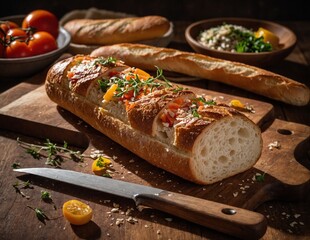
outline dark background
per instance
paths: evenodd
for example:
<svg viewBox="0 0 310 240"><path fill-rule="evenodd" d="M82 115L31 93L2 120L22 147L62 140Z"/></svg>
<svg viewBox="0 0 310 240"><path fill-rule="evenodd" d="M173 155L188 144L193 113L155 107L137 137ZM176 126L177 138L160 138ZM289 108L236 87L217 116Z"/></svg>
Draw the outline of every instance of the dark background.
<svg viewBox="0 0 310 240"><path fill-rule="evenodd" d="M99 1L91 0L51 0L47 1L43 0L8 0L6 4L2 3L0 7L0 17L19 14L26 14L35 9L45 9L51 11L60 19L66 13L75 9L87 9L91 7L133 14L138 16L151 15L162 15L173 21L178 20L192 21L216 17L244 17L270 20L289 21L287 20L302 21L310 20L310 12L309 1L305 0L256 0L191 0L164 0L160 1L140 0L103 0Z"/></svg>

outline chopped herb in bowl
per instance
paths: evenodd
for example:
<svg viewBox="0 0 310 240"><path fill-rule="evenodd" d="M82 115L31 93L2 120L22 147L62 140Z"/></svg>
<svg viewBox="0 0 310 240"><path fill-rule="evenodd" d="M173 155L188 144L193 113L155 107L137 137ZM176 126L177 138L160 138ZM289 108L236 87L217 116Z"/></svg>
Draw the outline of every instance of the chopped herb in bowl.
<svg viewBox="0 0 310 240"><path fill-rule="evenodd" d="M275 49L277 46L273 46L271 42L264 38L267 34L266 33L268 32L268 36L272 36L271 32L262 28L259 28L259 31L255 32L242 26L231 24L222 23L224 24L203 31L199 34L198 38L198 42L205 46L215 50L243 53L250 53L269 52ZM276 41L273 41L273 44L276 45ZM275 40L278 37L273 36Z"/></svg>

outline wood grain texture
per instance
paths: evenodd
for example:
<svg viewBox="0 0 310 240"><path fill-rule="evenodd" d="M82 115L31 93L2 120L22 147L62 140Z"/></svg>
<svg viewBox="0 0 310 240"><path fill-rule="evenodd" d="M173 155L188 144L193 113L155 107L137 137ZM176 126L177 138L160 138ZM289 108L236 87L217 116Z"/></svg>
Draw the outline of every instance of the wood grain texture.
<svg viewBox="0 0 310 240"><path fill-rule="evenodd" d="M231 237L150 208L146 208L141 211L136 208L133 202L106 194L102 194L94 191L86 191L66 185L35 178L18 179L12 172L12 164L18 162L24 167L45 167L45 159L37 160L30 157L16 142L17 136L28 142L34 143L43 142L45 137L51 134L58 135L60 145L63 141L57 131L41 131L42 137L29 137L30 132L36 131L37 128L32 128L25 134L6 130L0 125L0 147L1 151L0 164L0 217L0 239L83 239L180 239L203 240L210 239L229 240L236 239ZM208 187L195 185L184 181L168 173L155 168L132 154L77 120L74 116L65 111L60 111L56 108L59 115L68 123L73 126L73 132L77 133L75 139L83 139L82 143L78 144L80 150L89 153L96 149L104 149L106 155L114 156L113 167L116 173L113 178L159 187L166 190L230 204L240 207L251 208L262 200L267 201L256 208L256 211L264 215L268 222L268 229L262 240L280 239L287 240L305 240L310 238L310 213L309 208L310 202L309 191L302 183L298 189L293 185L294 192L288 184L284 189L285 196L278 195L284 191L279 185L269 184L272 188L264 187L268 183L275 183L274 173L277 169L276 164L265 174L265 182L260 183L256 182L252 183L252 177L257 173L263 173L258 166L239 176ZM232 87L204 80L188 84L190 85L240 97L253 99L273 105L275 122L266 122L263 137L269 135L268 130L274 131L283 126L287 127L287 122L297 123L297 128L309 125L310 121L309 106L303 107L293 107ZM286 60L270 69L275 72L295 79L309 85L309 60L306 56L309 52L309 23L289 22L298 36L303 36L294 51ZM28 79L1 79L1 87L0 104L1 108L40 86L45 78L45 71ZM309 140L301 142L294 153L289 155L292 162L276 158L284 172L281 176L288 183L301 183L297 169L310 169ZM71 225L62 217L61 209L63 202L73 198L77 198L90 204L95 213L91 223L79 227ZM190 50L189 46L185 44L183 30L189 22L176 23L175 39L170 45L181 50ZM85 163L76 163L68 160L62 163L62 168L91 173L90 166L92 159L85 159ZM43 225L28 206L39 207L44 210L50 219ZM22 188L21 190L28 198L24 197L11 186L17 182L23 187L23 182L29 180L32 188ZM41 190L46 190L51 193L54 204L45 203L40 198ZM127 222L128 216L124 213L132 208L130 215L139 221L135 223ZM112 213L113 204L119 204L119 212ZM119 226L116 225L116 218L124 219L124 223ZM274 149L272 154L277 155L286 149ZM286 163L290 167L293 162L294 169L290 172L286 167ZM285 175L288 173L295 175L294 181ZM264 161L268 164L274 162L272 157ZM296 134L288 137L300 141ZM278 133L269 134L279 140ZM246 206L245 202L252 202L250 206ZM10 128L17 130L18 125Z"/></svg>
<svg viewBox="0 0 310 240"><path fill-rule="evenodd" d="M306 141L309 134L309 128L304 125L275 120L272 124L263 134L263 140L264 144L262 156L254 168L218 183L205 187L208 193L207 199L250 209L254 209L264 202L283 197L289 198L294 192L294 196L299 199L303 197L303 194L296 194L309 189L310 171L296 161L294 152L297 146ZM17 99L4 107L0 109L0 122L3 128L43 139L47 138L59 142L64 141L77 146L88 146L87 151L91 152L91 149L100 149L107 153L108 149L104 146L101 146L103 142L111 142L106 137L92 129L78 118L59 107L49 99L45 93L45 87L41 86ZM221 94L220 98L229 101L232 99L239 99L254 106L255 114L246 114L255 122L261 125L269 122L272 118L272 106L255 100L241 98L236 96ZM227 189L227 185L232 182L237 185L245 181L246 178L249 190L241 196L235 197L240 191L235 188ZM141 173L135 176L141 179L144 179L144 184L158 185L157 179L153 179L141 174L148 172L142 168L140 168ZM188 187L186 193L195 196L206 198L206 194L200 195L197 191L196 185L195 187ZM193 88L196 92L218 97L219 93L197 88ZM266 174L264 184L257 183L254 179L256 173ZM281 145L280 149L269 150L268 145L275 141L279 141ZM115 155L127 153L128 151L118 146L111 157ZM192 184L180 179L183 184ZM121 157L125 161L129 161L128 157ZM144 163L150 168L156 168ZM138 158L130 154L133 159ZM136 168L132 171L139 171ZM133 177L134 182L138 181Z"/></svg>

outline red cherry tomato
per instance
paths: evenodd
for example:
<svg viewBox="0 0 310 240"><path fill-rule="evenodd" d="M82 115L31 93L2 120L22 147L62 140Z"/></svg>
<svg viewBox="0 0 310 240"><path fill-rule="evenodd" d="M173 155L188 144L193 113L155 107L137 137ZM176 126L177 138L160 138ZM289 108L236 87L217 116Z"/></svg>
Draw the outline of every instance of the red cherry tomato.
<svg viewBox="0 0 310 240"><path fill-rule="evenodd" d="M4 57L4 53L5 47L2 43L1 41L0 44L0 58Z"/></svg>
<svg viewBox="0 0 310 240"><path fill-rule="evenodd" d="M36 31L44 31L48 32L53 35L55 39L57 39L59 31L59 23L57 17L52 13L46 10L35 10L28 14L25 18L22 23L22 28L27 28L31 27L35 28Z"/></svg>
<svg viewBox="0 0 310 240"><path fill-rule="evenodd" d="M30 48L28 46L25 42L21 42L21 41L16 40L8 44L10 45L6 47L5 52L5 56L8 58L17 58L28 57L32 55L31 52Z"/></svg>
<svg viewBox="0 0 310 240"><path fill-rule="evenodd" d="M8 21L5 21L1 22L0 28L5 32L3 33L7 33L9 29L12 29L20 27L17 25L19 24L14 23L16 22Z"/></svg>
<svg viewBox="0 0 310 240"><path fill-rule="evenodd" d="M54 50L57 49L57 43L55 39L52 35L47 32L42 31L40 32L36 32L33 36L28 45L32 53L32 55L37 55L49 52Z"/></svg>
<svg viewBox="0 0 310 240"><path fill-rule="evenodd" d="M17 40L24 41L26 40L28 36L26 32L23 30L19 28L12 28L14 29L9 29L6 36L7 41Z"/></svg>

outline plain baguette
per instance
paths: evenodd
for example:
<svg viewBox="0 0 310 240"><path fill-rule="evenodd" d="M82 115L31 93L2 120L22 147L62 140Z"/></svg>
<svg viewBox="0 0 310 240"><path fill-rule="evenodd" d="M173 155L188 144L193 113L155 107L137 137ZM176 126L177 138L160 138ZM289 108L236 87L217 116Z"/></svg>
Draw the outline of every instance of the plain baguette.
<svg viewBox="0 0 310 240"><path fill-rule="evenodd" d="M143 72L139 76L131 73L137 69L129 67L121 62L107 64L105 59L79 55L61 61L52 66L48 72L45 84L47 95L60 106L75 114L93 127L121 145L152 164L193 182L204 184L210 184L244 171L252 167L260 157L262 149L262 139L259 127L244 115L236 110L226 105L217 104L213 105L203 104L198 96L189 90L184 89L172 84L154 80L155 88L149 88L143 87L139 93L140 98L131 97L127 98L118 94L132 85L122 85L130 82L141 83L139 79L146 76ZM162 117L168 115L173 118L172 109L176 115L173 124L169 125ZM103 91L99 80L112 85ZM120 90L110 91L116 82ZM147 77L143 80L152 85L151 78ZM197 104L196 112L199 116L194 115L195 104Z"/></svg>
<svg viewBox="0 0 310 240"><path fill-rule="evenodd" d="M303 106L309 104L310 93L309 88L303 84L283 76L252 66L236 62L228 61L207 56L201 54L186 52L168 48L163 48L155 47L139 44L124 43L100 47L92 52L90 56L104 56L102 57L112 56L122 60L129 65L136 66L146 70L154 70L156 66L164 70L175 72L216 81L231 85L237 87L277 100L290 104L298 106Z"/></svg>
<svg viewBox="0 0 310 240"><path fill-rule="evenodd" d="M169 30L170 26L169 21L165 18L161 16L147 16L143 17L133 17L113 19L75 19L68 22L63 27L70 33L72 38L72 42L77 44L96 45L104 45L117 43L130 42L134 42L156 38L161 37Z"/></svg>

